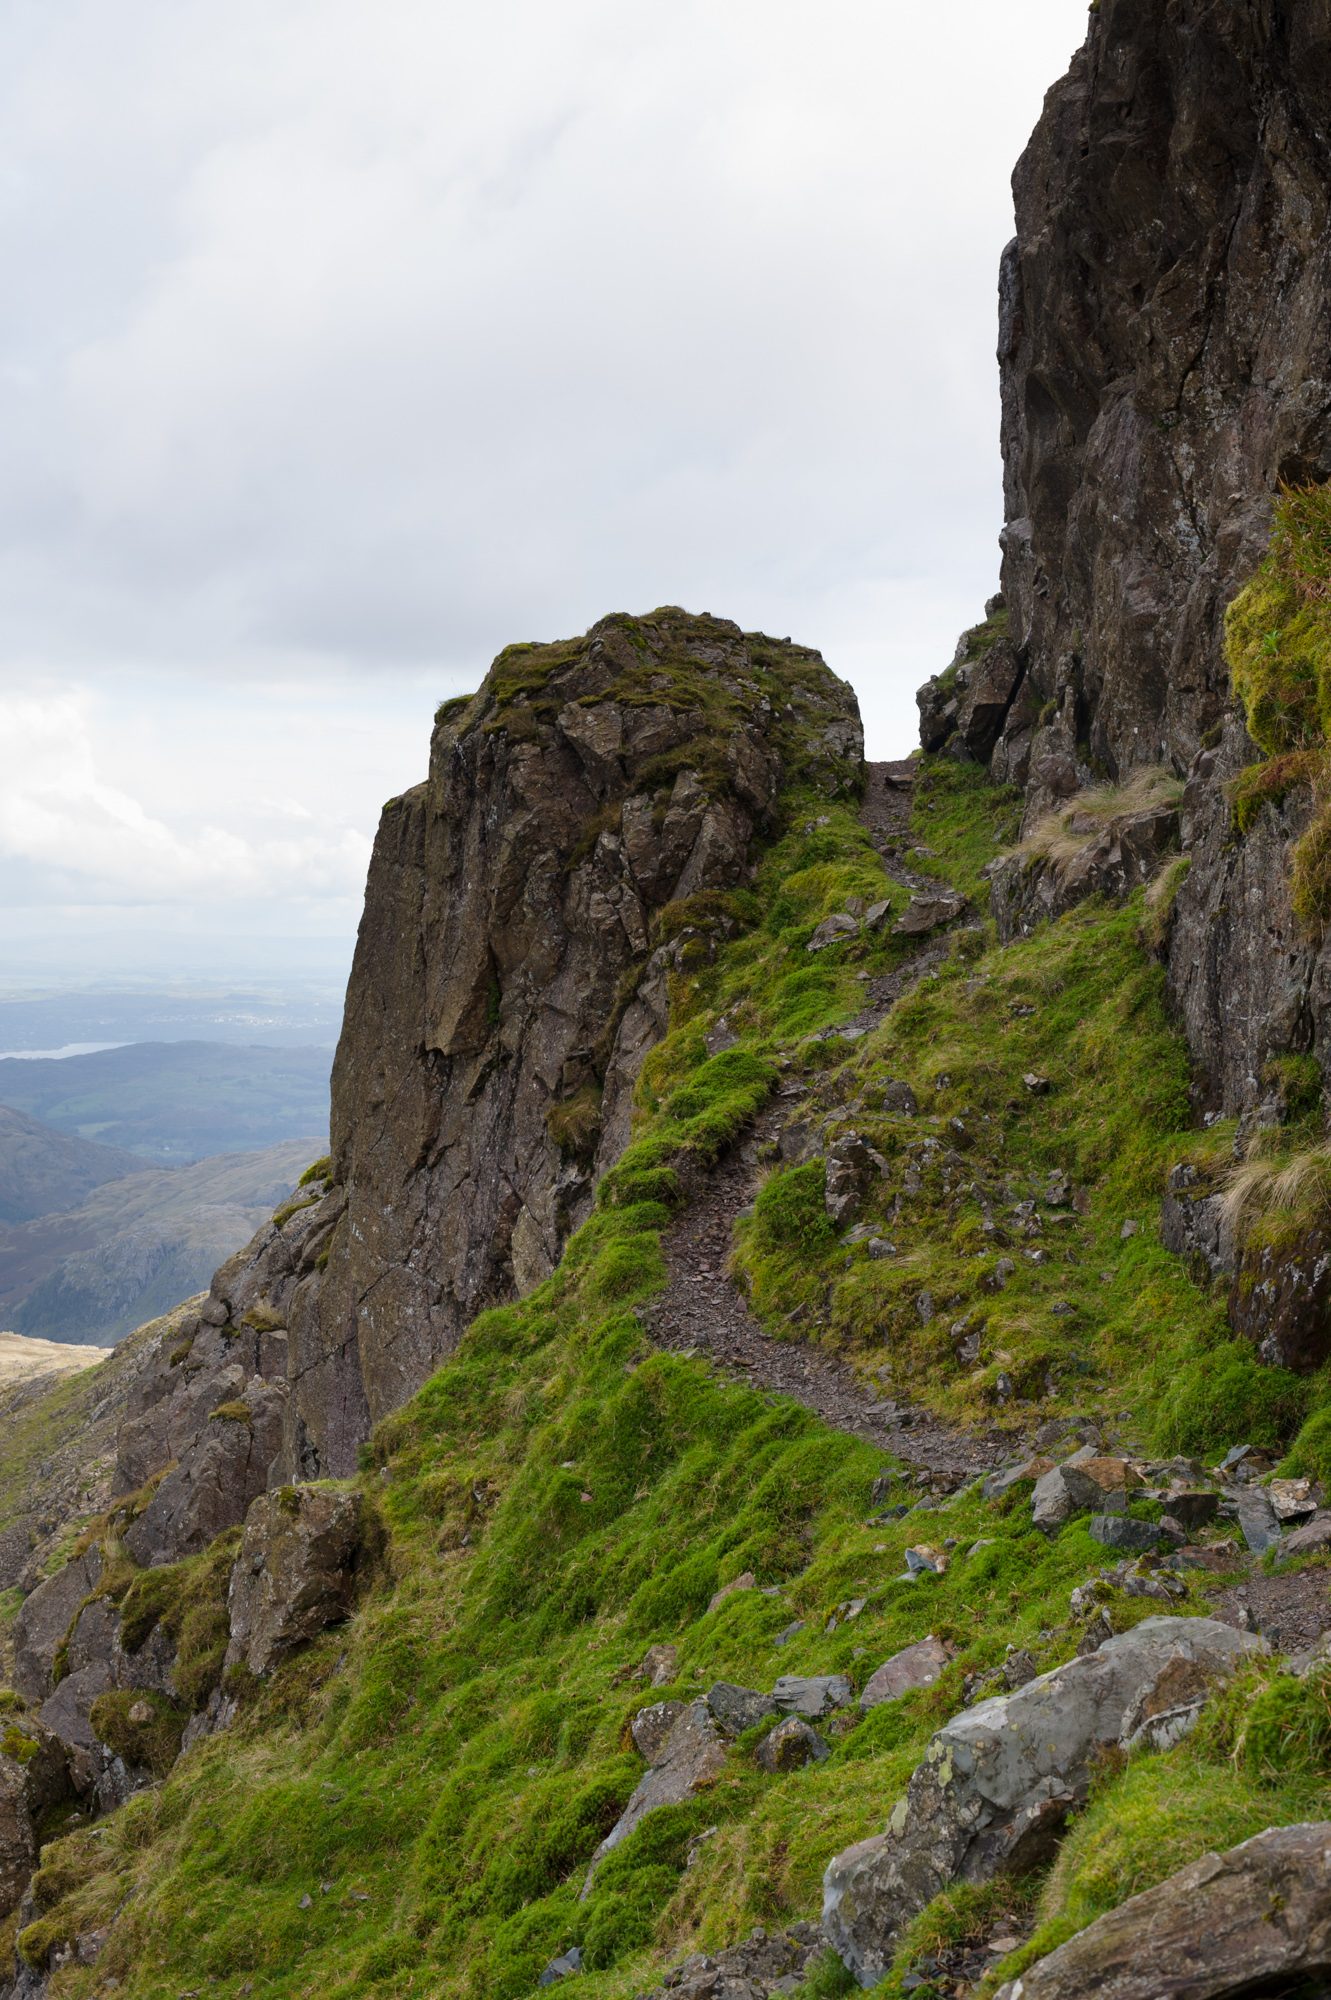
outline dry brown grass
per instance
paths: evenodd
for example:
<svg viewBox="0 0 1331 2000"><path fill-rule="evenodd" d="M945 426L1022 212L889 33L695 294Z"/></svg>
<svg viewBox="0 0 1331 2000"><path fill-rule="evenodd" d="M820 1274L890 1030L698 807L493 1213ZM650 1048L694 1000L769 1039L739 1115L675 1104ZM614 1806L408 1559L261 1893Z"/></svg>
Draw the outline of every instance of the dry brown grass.
<svg viewBox="0 0 1331 2000"><path fill-rule="evenodd" d="M1058 873L1063 872L1097 835L1135 814L1159 806L1176 806L1182 799L1183 783L1168 767L1152 766L1135 771L1123 784L1094 787L1080 793L1044 817L1013 851L1025 857L1045 861Z"/></svg>
<svg viewBox="0 0 1331 2000"><path fill-rule="evenodd" d="M1312 1217L1315 1212L1331 1210L1331 1146L1324 1145L1303 1151L1281 1162L1258 1157L1245 1160L1231 1174L1220 1200L1225 1222L1237 1232L1266 1216L1280 1212Z"/></svg>

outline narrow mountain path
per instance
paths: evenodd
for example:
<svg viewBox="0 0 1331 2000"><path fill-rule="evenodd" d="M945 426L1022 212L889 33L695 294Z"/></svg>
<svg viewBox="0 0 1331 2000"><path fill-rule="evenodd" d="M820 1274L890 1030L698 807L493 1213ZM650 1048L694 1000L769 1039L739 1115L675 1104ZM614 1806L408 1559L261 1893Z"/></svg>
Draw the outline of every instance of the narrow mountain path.
<svg viewBox="0 0 1331 2000"><path fill-rule="evenodd" d="M663 1348L704 1354L763 1389L791 1397L834 1428L866 1440L935 1479L941 1487L954 1487L1010 1458L1012 1441L989 1438L951 1426L921 1410L877 1397L846 1363L803 1341L773 1338L762 1328L729 1274L735 1218L752 1202L760 1177L758 1149L777 1122L770 1113L708 1173L699 1175L663 1244L669 1276L666 1288L642 1317L650 1337ZM914 767L906 760L872 765L862 814L892 880L914 892L938 890L938 881L915 873L900 856L910 843L910 788ZM875 1026L895 1001L948 954L948 939L922 939L919 950L893 973L870 982L866 1006L855 1025Z"/></svg>

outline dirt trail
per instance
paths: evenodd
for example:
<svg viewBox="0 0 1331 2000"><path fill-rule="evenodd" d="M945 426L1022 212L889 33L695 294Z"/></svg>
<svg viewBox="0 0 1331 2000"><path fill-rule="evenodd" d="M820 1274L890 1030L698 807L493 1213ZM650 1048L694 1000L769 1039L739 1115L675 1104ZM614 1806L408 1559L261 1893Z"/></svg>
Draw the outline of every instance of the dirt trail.
<svg viewBox="0 0 1331 2000"><path fill-rule="evenodd" d="M698 1181L664 1243L669 1283L645 1317L650 1336L662 1347L703 1352L762 1388L792 1397L835 1428L869 1441L906 1463L936 1476L942 1485L957 1485L1011 1456L1011 1445L951 1427L925 1413L876 1396L844 1362L802 1342L774 1339L763 1330L728 1274L735 1218L752 1200L760 1177L756 1148L766 1133L761 1127ZM913 871L901 857L909 843L911 763L872 763L862 816L893 880L913 891L937 890L938 883ZM891 975L872 981L857 1025L874 1026L890 1005L948 953L948 940L923 940L918 951Z"/></svg>

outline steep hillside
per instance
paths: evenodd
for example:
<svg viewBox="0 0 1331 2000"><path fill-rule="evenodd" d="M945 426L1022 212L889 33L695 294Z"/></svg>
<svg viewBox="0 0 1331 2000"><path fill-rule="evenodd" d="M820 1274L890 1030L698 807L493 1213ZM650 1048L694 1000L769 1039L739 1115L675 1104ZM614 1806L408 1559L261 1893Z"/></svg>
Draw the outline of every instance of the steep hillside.
<svg viewBox="0 0 1331 2000"><path fill-rule="evenodd" d="M486 1312L430 1385L377 1429L357 1483L298 1489L252 1517L241 1573L308 1577L295 1626L269 1605L260 1649L238 1584L223 1604L236 1535L175 1566L134 1568L142 1495L108 1518L71 1593L56 1579L24 1606L20 1684L37 1700L50 1648L68 1632L66 1675L39 1713L58 1718L108 1604L151 1669L142 1695L99 1695L95 1723L142 1782L169 1763L191 1705L209 1718L166 1783L49 1849L19 1921L25 1964L61 1962L51 1994L175 1992L526 1995L555 1958L577 1949L588 1996L629 1996L687 1951L818 1918L828 1864L880 1828L941 1723L986 1692L1014 1703L1035 1674L1168 1642L1166 1680L1186 1702L1207 1690L1169 1620L1202 1634L1218 1682L1246 1646L1254 1658L1184 1743L1094 1765L1063 1751L1073 1830L1053 1868L907 1896L877 1923L888 1993L942 1961L970 1986L1039 1927L1027 1957L1208 1850L1324 1809L1320 1737L1301 1738L1327 1683L1283 1680L1242 1625L1296 1650L1328 1622L1326 1572L1314 1554L1269 1575L1242 1546L1261 1488L1168 1454L1277 1444L1310 1396L1229 1334L1221 1301L1161 1245L1161 1193L1169 1165L1194 1149L1185 1047L1168 1022L1140 904L1086 903L1050 932L1002 947L963 900L1013 821L1013 797L944 762L891 787L912 828L844 806L805 807L763 856L736 936L711 949L701 931L672 977L670 1029L641 1072L641 1124L555 1274L522 1303ZM267 1536L356 1495L355 1616L318 1565L318 1522L294 1571ZM759 1190L738 1230L745 1306L722 1311L706 1246L735 1174ZM846 1990L815 1929L772 1947L766 1992L801 1964L814 1994ZM662 1802L587 1871L645 1777ZM1192 1536L1160 1523L1165 1496L1192 1492ZM1099 1515L1054 1462L1078 1445ZM659 1744L678 1717L702 1739L664 1762ZM772 1719L793 1704L807 1714L772 1748ZM874 1679L907 1646L924 1654Z"/></svg>
<svg viewBox="0 0 1331 2000"><path fill-rule="evenodd" d="M135 1171L102 1187L73 1209L0 1229L0 1323L33 1337L107 1343L205 1286L219 1263L247 1242L275 1204L291 1192L302 1170L320 1150L320 1138L293 1139L258 1153L227 1154L173 1170Z"/></svg>
<svg viewBox="0 0 1331 2000"><path fill-rule="evenodd" d="M21 1223L51 1212L74 1208L97 1187L141 1169L141 1161L132 1154L55 1131L23 1113L0 1105L0 1225Z"/></svg>
<svg viewBox="0 0 1331 2000"><path fill-rule="evenodd" d="M1325 921L1331 914L1331 518L1326 339L1328 0L1104 0L1017 173L1018 239L1003 263L1005 590L920 698L924 755L866 768L853 699L810 650L670 609L500 655L477 695L439 711L427 782L385 809L334 1076L332 1151L202 1296L93 1373L114 1398L114 1465L99 1489L57 1492L21 1575L0 1738L0 1949L14 1943L9 2000L196 1994L515 2000L569 1980L589 2000L822 2000L860 1988L896 2000L1310 2000L1331 1985L1331 1154L1326 1135ZM45 1478L29 1413L10 1501ZM43 1417L68 1463L77 1440L55 1399Z"/></svg>
<svg viewBox="0 0 1331 2000"><path fill-rule="evenodd" d="M643 1056L665 1029L669 975L683 930L702 924L722 936L739 920L754 841L775 823L782 794L801 784L855 782L862 743L853 697L813 651L667 607L645 618L608 617L578 640L507 648L474 698L446 703L436 719L428 782L388 804L377 838L333 1081L332 1181L297 1280L264 1303L289 1331L291 1380L285 1462L289 1471L348 1474L370 1424L417 1388L479 1310L529 1288L552 1271L568 1234L589 1212L596 1179L627 1141L630 1097Z"/></svg>

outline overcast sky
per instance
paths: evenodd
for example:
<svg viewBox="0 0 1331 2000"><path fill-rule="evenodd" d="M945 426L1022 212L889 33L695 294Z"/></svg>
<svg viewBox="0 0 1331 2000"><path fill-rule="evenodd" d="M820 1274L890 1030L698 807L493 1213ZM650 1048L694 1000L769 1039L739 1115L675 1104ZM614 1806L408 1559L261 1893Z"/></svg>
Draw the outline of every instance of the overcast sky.
<svg viewBox="0 0 1331 2000"><path fill-rule="evenodd" d="M1072 0L560 0L8 0L0 11L0 426L0 914L11 964L208 955L210 938L351 936L378 805L423 774L433 705L476 682L503 643L577 632L606 611L677 602L815 644L858 689L872 751L900 755L913 743L914 692L995 586L1000 509L994 345L996 259L1011 228L1009 169L1085 26Z"/></svg>

